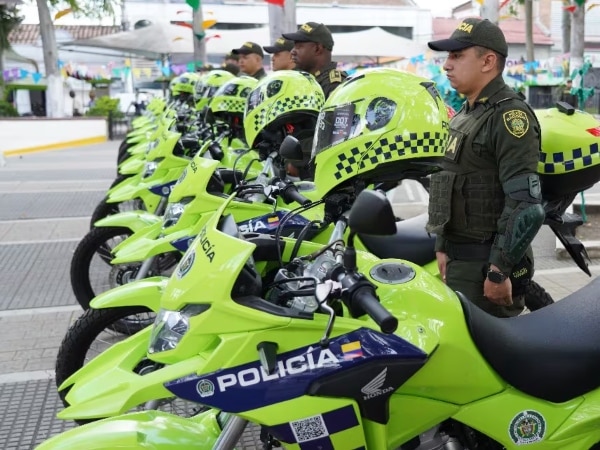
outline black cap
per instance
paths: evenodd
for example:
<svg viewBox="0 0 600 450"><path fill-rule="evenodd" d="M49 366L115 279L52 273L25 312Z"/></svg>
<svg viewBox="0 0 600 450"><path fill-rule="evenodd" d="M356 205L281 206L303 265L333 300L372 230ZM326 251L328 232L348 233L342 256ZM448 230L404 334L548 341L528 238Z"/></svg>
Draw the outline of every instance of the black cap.
<svg viewBox="0 0 600 450"><path fill-rule="evenodd" d="M294 42L281 37L279 37L272 46L263 46L264 51L268 53L272 54L284 51L291 51L294 46Z"/></svg>
<svg viewBox="0 0 600 450"><path fill-rule="evenodd" d="M492 50L506 57L508 54L508 47L503 33L499 27L486 19L472 18L467 18L462 21L453 32L449 39L434 41L428 43L429 48L436 51L457 51L474 46L481 46Z"/></svg>
<svg viewBox="0 0 600 450"><path fill-rule="evenodd" d="M239 60L239 55L235 54L231 51L226 54L225 55L224 59L231 59L237 61Z"/></svg>
<svg viewBox="0 0 600 450"><path fill-rule="evenodd" d="M323 23L307 22L299 27L298 31L291 33L285 33L281 35L287 39L296 42L313 42L320 43L329 50L332 50L334 45L334 41L330 31Z"/></svg>
<svg viewBox="0 0 600 450"><path fill-rule="evenodd" d="M233 49L232 52L234 54L240 54L244 55L255 54L259 55L261 57L265 56L262 49L257 43L251 42L246 42L238 49Z"/></svg>

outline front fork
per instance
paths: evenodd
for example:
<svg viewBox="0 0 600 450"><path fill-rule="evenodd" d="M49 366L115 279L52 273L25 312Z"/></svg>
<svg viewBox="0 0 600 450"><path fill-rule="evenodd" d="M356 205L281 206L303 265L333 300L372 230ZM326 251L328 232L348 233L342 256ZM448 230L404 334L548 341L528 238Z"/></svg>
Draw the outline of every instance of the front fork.
<svg viewBox="0 0 600 450"><path fill-rule="evenodd" d="M156 255L154 255L144 261L140 267L135 277L135 281L145 278L149 272L156 258ZM164 214L168 203L168 197L163 196L158 204L157 209L155 214L159 216Z"/></svg>
<svg viewBox="0 0 600 450"><path fill-rule="evenodd" d="M140 267L135 277L135 281L142 280L140 279L146 278L146 277L150 270L153 264L156 257L156 255L150 257L145 260L144 261Z"/></svg>
<svg viewBox="0 0 600 450"><path fill-rule="evenodd" d="M233 450L242 437L244 431L249 421L238 416L234 416L226 413L220 413L217 419L222 429L222 431L217 440L212 450Z"/></svg>

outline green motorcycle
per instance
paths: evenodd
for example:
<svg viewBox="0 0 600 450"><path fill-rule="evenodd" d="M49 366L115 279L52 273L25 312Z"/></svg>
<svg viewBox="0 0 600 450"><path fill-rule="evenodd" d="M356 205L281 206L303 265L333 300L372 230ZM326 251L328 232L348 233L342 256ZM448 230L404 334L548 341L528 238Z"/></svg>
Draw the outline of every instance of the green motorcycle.
<svg viewBox="0 0 600 450"><path fill-rule="evenodd" d="M60 417L96 417L126 410L145 399L175 396L212 408L187 419L156 411L112 417L71 430L42 444L38 449L125 448L234 449L249 422L262 426L266 448L282 445L286 448L459 449L467 448L514 449L526 444L531 448L576 450L600 445L599 427L600 383L595 375L600 360L593 336L600 331L597 319L599 280L553 306L519 318L499 319L485 313L418 266L403 260L383 259L354 250L352 243L354 234L388 235L395 232L394 214L385 195L367 189L358 197L347 220L351 232L345 244L335 236L325 249L307 242L291 264L280 268L270 284L264 285L259 273L275 262L264 256L281 249L285 261L294 243L240 234L232 217L223 215L226 203L207 223L165 287L156 324L120 344L109 362L100 357L83 383L70 391L67 399L78 405L61 412ZM161 367L145 376L134 373L130 365L147 351L149 358ZM323 273L323 258L309 259L327 254L332 265ZM211 286L209 295L201 293Z"/></svg>
<svg viewBox="0 0 600 450"><path fill-rule="evenodd" d="M161 228L162 216L167 207L171 208L167 213L169 220L173 221L173 211L194 199L194 204L201 207L190 213L197 218L198 211L215 210L212 181L217 181L222 192L244 179L256 177L263 168L257 152L248 149L240 134L239 111L256 80L248 77L236 77L215 94L215 105L209 126L216 134L215 138L205 140L194 158L176 148L181 146L180 134L166 130L163 143L150 150L144 171L125 180L110 190L107 197L107 207L141 198L145 208L113 214L95 222L93 227L77 246L71 262L71 285L78 301L86 310L91 299L107 289L127 283L136 278L146 277L149 273L160 274L168 271L178 261L170 256L154 258L154 268L146 267L140 273L140 265L130 263L111 267L112 249L129 236L149 226ZM177 181L186 178L183 173L190 164L189 174L194 174L194 183L199 182L197 188L186 181L186 196L177 198L176 205L168 205L171 192ZM202 160L209 160L210 169L207 178L198 177L195 173L203 165ZM219 180L214 180L212 176L217 167L228 169L219 171ZM198 138L193 137L186 146L199 145ZM200 189L197 197L194 189Z"/></svg>
<svg viewBox="0 0 600 450"><path fill-rule="evenodd" d="M363 185L376 180L389 180L392 175L397 177L401 173L414 173L420 168L421 170L433 161L430 160L431 153L442 153L432 148L427 152L404 154L399 154L387 164L383 161L379 164L349 166L337 177L332 177L330 170L328 177L323 176L328 172L326 168L337 168L339 163L348 159L345 154L334 151L353 147L342 145L332 147L326 139L321 141L323 145L316 156L317 166L326 169L317 172L316 183L333 192L336 185L336 179L349 186L356 182ZM72 393L86 391L86 385L99 373L108 369L109 365L120 359L119 353L129 348L125 346L112 349L87 365L80 371L60 385L61 396L71 389L66 398L72 406L65 418L98 418L128 410L112 404L116 398L103 397L102 391L90 402ZM142 298L147 306L155 310L159 307L160 299L167 285L166 280L158 278L140 281L120 288L95 299L92 306L96 308L137 306ZM404 127L398 127L398 123L390 118L381 126L384 130L379 130L380 139L386 139L397 134L397 129L416 130L425 123L424 118L416 115L411 122L402 116L405 121ZM377 114L368 114L374 100L380 97L376 93L371 97L366 96L362 103L356 104L356 114L365 118L367 125L370 118L376 118L381 125L382 113L390 114L389 104ZM148 369L149 365L142 349L141 354L128 353L128 363L133 365L121 368L125 377L125 372L139 373L139 363L144 366L145 377L152 376ZM137 394L132 396L141 403L161 397L153 397L154 393L150 394L152 384L159 378L144 378L149 384L139 385L148 396L143 399ZM395 250L387 237L362 235L361 239L378 242L380 248L386 248L390 252ZM431 108L437 108L437 100L429 91L429 85L420 85L425 82L419 78L418 85L421 90L420 95L435 101ZM437 132L443 134L444 129L442 115L436 125L430 125L429 133L439 125ZM374 133L364 132L365 136L360 134L353 136L361 138L365 142L372 142ZM403 84L404 91L411 99L417 96L416 92L409 91L408 86ZM334 107L331 111L347 118L347 109L338 110ZM389 85L391 75L384 71L383 75ZM364 126L363 130L377 130L374 123L370 128ZM379 80L373 75L374 85L380 85ZM90 394L99 387L90 387ZM443 149L443 139L440 135L440 145ZM98 313L107 317L108 311ZM328 134L323 130L322 140ZM400 170L397 165L399 160L402 164ZM204 286L214 286L211 281ZM336 123L336 120L331 120L327 123ZM204 222L200 226L200 232L203 228ZM377 153L372 156L376 161ZM358 85L358 81L354 81L354 86ZM407 130L406 137L411 135ZM102 408L95 410L96 405ZM385 154L380 158L386 158ZM87 402L87 406L82 405Z"/></svg>

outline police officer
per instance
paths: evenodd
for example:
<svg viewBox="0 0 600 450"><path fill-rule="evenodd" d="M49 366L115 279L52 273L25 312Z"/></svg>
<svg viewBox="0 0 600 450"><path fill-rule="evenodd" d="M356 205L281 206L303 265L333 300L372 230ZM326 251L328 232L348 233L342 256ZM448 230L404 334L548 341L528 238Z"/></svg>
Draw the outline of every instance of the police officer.
<svg viewBox="0 0 600 450"><path fill-rule="evenodd" d="M245 42L240 48L232 50L232 54L239 55L239 66L241 71L245 74L253 77L259 80L266 76L266 73L263 67L263 60L264 54L261 46L253 42Z"/></svg>
<svg viewBox="0 0 600 450"><path fill-rule="evenodd" d="M522 97L507 86L502 77L508 50L505 38L499 27L487 20L468 18L462 21L449 38L427 43L432 50L450 52L443 66L452 87L465 96L467 100L450 122L450 138L443 162L443 170L433 175L431 181L428 231L437 233L436 252L440 272L448 285L491 314L501 317L518 315L523 309L525 288L533 274L533 257L530 245L544 219L537 165L540 148L540 127L532 110Z"/></svg>
<svg viewBox="0 0 600 450"><path fill-rule="evenodd" d="M239 61L239 55L234 54L230 52L225 55L221 68L228 71L233 74L237 76L240 72Z"/></svg>
<svg viewBox="0 0 600 450"><path fill-rule="evenodd" d="M295 64L291 56L291 51L294 46L294 42L281 37L279 37L272 46L263 46L264 51L272 55L271 58L272 71L285 70L292 70L295 68Z"/></svg>
<svg viewBox="0 0 600 450"><path fill-rule="evenodd" d="M332 60L332 53L334 42L331 32L323 23L307 22L299 27L298 31L291 33L284 33L283 37L294 42L294 46L291 52L292 59L296 65L296 69L308 72L315 76L322 88L326 98L347 77L346 73L337 69L337 63Z"/></svg>

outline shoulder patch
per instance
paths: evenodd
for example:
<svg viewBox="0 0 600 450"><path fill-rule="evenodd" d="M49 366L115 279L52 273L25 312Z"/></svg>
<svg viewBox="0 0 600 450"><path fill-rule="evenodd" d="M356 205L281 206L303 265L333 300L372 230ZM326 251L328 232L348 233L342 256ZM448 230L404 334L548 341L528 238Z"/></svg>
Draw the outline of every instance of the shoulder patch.
<svg viewBox="0 0 600 450"><path fill-rule="evenodd" d="M508 132L518 138L523 137L527 132L529 128L529 121L526 113L522 110L511 110L503 113L503 118L504 124Z"/></svg>
<svg viewBox="0 0 600 450"><path fill-rule="evenodd" d="M337 70L334 69L329 72L329 78L331 83L342 82L342 78L341 73L339 70Z"/></svg>

